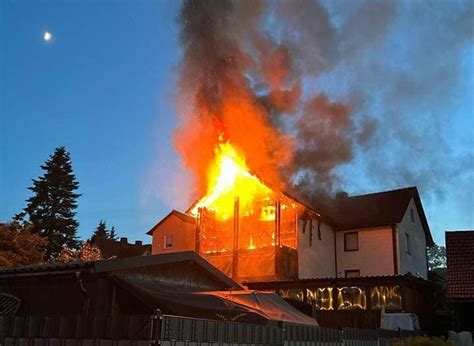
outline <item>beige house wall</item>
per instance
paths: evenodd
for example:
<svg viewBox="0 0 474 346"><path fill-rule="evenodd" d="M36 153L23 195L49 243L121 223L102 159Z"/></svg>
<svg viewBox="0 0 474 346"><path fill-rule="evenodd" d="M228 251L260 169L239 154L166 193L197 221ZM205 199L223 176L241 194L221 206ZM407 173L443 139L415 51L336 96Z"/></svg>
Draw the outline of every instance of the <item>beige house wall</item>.
<svg viewBox="0 0 474 346"><path fill-rule="evenodd" d="M392 233L392 228L383 227L381 228L373 228L359 229L344 231L340 231L336 232L337 264L337 277L345 277L345 270L360 270L360 276L394 275L394 271ZM344 246L344 233L358 232L359 248L357 251L345 251Z"/></svg>
<svg viewBox="0 0 474 346"><path fill-rule="evenodd" d="M183 221L174 215L171 215L160 225L155 228L152 235L153 239L152 244L152 254L175 253L173 252L191 251L195 251L195 237L196 225ZM167 235L173 235L173 247L168 249L164 249L165 239Z"/></svg>

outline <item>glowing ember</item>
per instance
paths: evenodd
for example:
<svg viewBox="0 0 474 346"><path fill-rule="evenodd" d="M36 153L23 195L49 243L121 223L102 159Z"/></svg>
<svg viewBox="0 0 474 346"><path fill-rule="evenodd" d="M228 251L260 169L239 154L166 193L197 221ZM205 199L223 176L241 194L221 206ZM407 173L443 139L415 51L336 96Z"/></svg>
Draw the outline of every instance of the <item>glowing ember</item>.
<svg viewBox="0 0 474 346"><path fill-rule="evenodd" d="M192 215L197 216L200 208L205 208L214 212L217 219L223 221L228 220L234 216L234 205L237 198L239 201L239 211L241 215L250 215L255 213L253 202L257 200L269 200L274 193L267 187L255 176L250 173L245 160L229 142L224 140L221 134L219 144L215 151L215 157L209 169L208 173L207 194L196 203L191 211ZM274 220L275 216L274 209L265 209L258 211L262 220Z"/></svg>

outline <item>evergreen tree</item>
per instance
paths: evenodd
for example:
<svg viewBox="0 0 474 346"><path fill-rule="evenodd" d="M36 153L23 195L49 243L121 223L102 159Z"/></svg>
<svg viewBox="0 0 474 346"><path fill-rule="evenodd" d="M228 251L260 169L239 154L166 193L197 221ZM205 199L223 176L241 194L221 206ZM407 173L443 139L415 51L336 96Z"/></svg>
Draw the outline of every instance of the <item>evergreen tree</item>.
<svg viewBox="0 0 474 346"><path fill-rule="evenodd" d="M117 238L117 235L115 229L115 228L113 225L108 234L108 238L114 240L118 239Z"/></svg>
<svg viewBox="0 0 474 346"><path fill-rule="evenodd" d="M93 234L90 239L91 242L94 242L97 238L116 240L117 236L114 225L111 229L108 229L105 221L104 220L100 220L99 224L93 233Z"/></svg>
<svg viewBox="0 0 474 346"><path fill-rule="evenodd" d="M30 221L33 225L33 231L39 235L47 239L46 252L46 259L56 258L64 246L71 248L77 248L79 244L76 233L79 224L75 219L75 210L77 207L77 198L81 195L74 192L79 186L72 169L70 156L64 147L58 147L45 163L41 167L45 173L36 180L33 178L33 186L29 188L34 194L27 201L27 205L24 211L28 216Z"/></svg>
<svg viewBox="0 0 474 346"><path fill-rule="evenodd" d="M108 234L109 234L107 229L106 222L102 220L100 220L98 225L93 233L92 237L91 238L91 242L93 242L98 238L108 238Z"/></svg>

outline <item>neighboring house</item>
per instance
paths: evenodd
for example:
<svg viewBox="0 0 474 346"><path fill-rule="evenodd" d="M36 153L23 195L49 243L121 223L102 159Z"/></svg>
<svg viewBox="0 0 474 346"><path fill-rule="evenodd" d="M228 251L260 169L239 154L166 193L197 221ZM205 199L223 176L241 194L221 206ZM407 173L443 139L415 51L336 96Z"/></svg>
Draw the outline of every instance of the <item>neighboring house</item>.
<svg viewBox="0 0 474 346"><path fill-rule="evenodd" d="M153 227L147 234L153 236L152 245L152 253L155 254L170 253L186 251L196 251L196 219L193 217L175 210L173 210Z"/></svg>
<svg viewBox="0 0 474 346"><path fill-rule="evenodd" d="M447 265L447 299L454 305L455 315L455 328L459 331L467 330L474 331L474 319L473 315L474 309L474 231L449 231L445 233Z"/></svg>
<svg viewBox="0 0 474 346"><path fill-rule="evenodd" d="M336 233L336 248L337 256L336 260L337 272L336 277L388 275L410 274L427 279L428 272L426 248L434 244L418 191L415 186L408 188L350 197L340 197L336 199L335 207L331 212L331 218L335 221L334 229Z"/></svg>
<svg viewBox="0 0 474 346"><path fill-rule="evenodd" d="M142 241L135 241L135 243L128 243L128 239L125 237L120 238L120 240L116 240L107 238L98 237L93 240L93 244L97 246L101 253L102 258L105 259L122 258L138 256L150 255L152 246L149 244L142 244Z"/></svg>

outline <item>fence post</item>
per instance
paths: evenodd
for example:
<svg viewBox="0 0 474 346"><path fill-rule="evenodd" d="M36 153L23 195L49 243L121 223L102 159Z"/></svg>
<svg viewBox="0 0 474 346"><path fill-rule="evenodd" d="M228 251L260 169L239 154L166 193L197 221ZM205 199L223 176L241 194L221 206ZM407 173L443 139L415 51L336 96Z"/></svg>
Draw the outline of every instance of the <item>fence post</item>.
<svg viewBox="0 0 474 346"><path fill-rule="evenodd" d="M161 324L163 317L162 312L160 309L156 309L154 314L150 316L150 330L149 341L149 345L161 344Z"/></svg>

